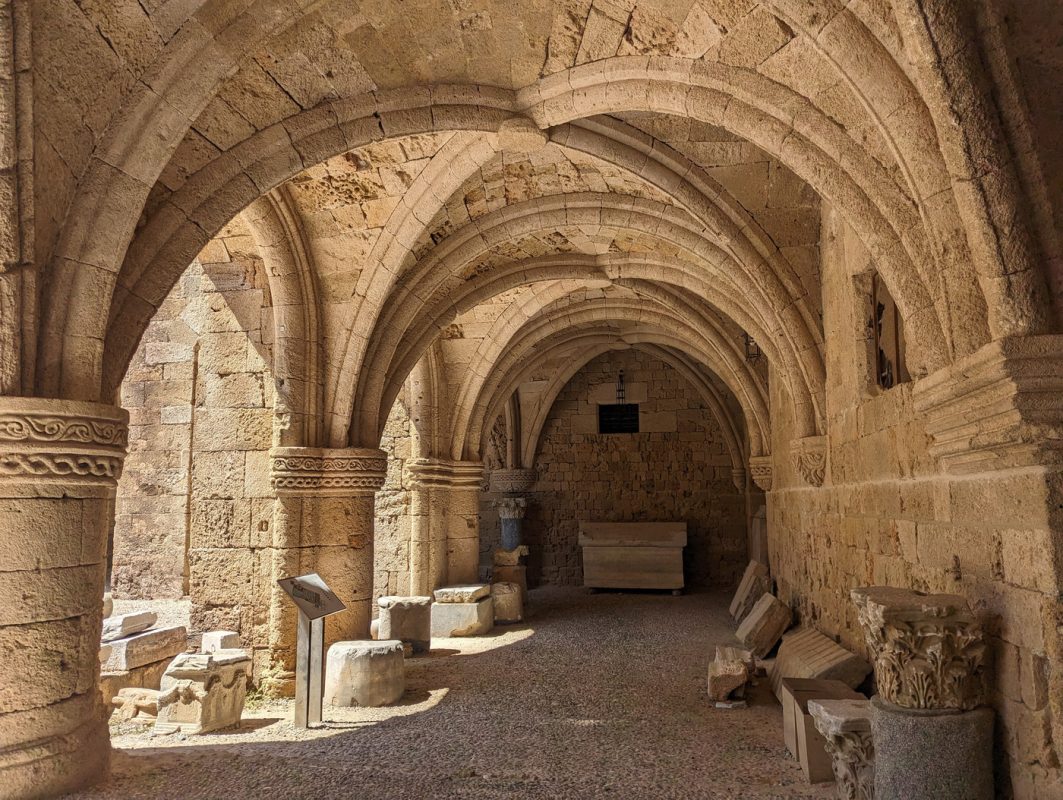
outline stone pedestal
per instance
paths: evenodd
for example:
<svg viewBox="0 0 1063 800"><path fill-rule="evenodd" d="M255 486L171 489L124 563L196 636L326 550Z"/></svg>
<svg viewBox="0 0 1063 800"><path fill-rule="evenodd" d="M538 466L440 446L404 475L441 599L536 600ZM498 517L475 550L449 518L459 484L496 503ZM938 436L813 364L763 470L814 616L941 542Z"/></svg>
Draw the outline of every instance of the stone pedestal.
<svg viewBox="0 0 1063 800"><path fill-rule="evenodd" d="M405 691L405 680L403 643L397 640L353 641L337 642L330 647L327 653L324 704L345 707L357 706L374 707L389 705L398 701Z"/></svg>
<svg viewBox="0 0 1063 800"><path fill-rule="evenodd" d="M483 635L491 631L494 623L494 606L492 597L488 596L472 602L436 602L432 604L432 636L445 638Z"/></svg>
<svg viewBox="0 0 1063 800"><path fill-rule="evenodd" d="M387 466L386 454L381 450L360 448L337 449L296 447L279 447L271 450L271 483L276 494L274 542L272 570L274 579L270 608L270 648L288 669L284 689L294 690L296 617L294 607L274 581L281 578L316 571L348 608L325 619L325 646L336 641L368 638L371 616L373 565L374 494L383 484Z"/></svg>
<svg viewBox="0 0 1063 800"><path fill-rule="evenodd" d="M154 729L157 734L177 732L195 734L232 727L239 724L246 694L246 682L251 669L251 658L245 650L217 650L210 654L181 654L172 661L163 676L158 697L158 714Z"/></svg>
<svg viewBox="0 0 1063 800"><path fill-rule="evenodd" d="M98 685L106 548L117 481L126 449L127 414L123 409L101 404L31 398L0 397L0 604L4 609L0 630L0 790L7 797L53 796L91 784L108 772L110 750L105 709Z"/></svg>
<svg viewBox="0 0 1063 800"><path fill-rule="evenodd" d="M837 788L837 796L843 800L874 800L874 768L875 752L872 734L872 707L868 700L824 699L809 701L807 707L817 729L824 739L826 751L830 754Z"/></svg>
<svg viewBox="0 0 1063 800"><path fill-rule="evenodd" d="M499 624L509 624L523 621L523 604L521 587L515 583L499 582L491 585L491 596L493 600L494 623Z"/></svg>
<svg viewBox="0 0 1063 800"><path fill-rule="evenodd" d="M986 647L983 634L964 598L956 595L933 595L890 587L867 587L851 592L872 655L879 694L872 701L874 710L872 726L875 745L875 794L880 798L907 797L932 797L936 800L979 800L993 796L992 749L993 711L980 707L985 693L983 670Z"/></svg>
<svg viewBox="0 0 1063 800"><path fill-rule="evenodd" d="M431 612L432 598L428 596L403 597L395 596L385 596L378 599L379 616L375 638L383 640L398 640L409 644L415 653L429 652L430 648L431 632Z"/></svg>
<svg viewBox="0 0 1063 800"><path fill-rule="evenodd" d="M991 800L994 796L992 741L994 714L990 708L979 708L971 711L915 710L898 707L877 696L871 700L873 708L872 726L875 749L874 791L877 798L932 798L936 800Z"/></svg>
<svg viewBox="0 0 1063 800"><path fill-rule="evenodd" d="M470 582L477 580L479 560L479 498L483 480L483 466L481 462L457 461L435 458L420 458L410 462L407 468L413 489L413 513L411 540L411 591L423 592L442 582Z"/></svg>

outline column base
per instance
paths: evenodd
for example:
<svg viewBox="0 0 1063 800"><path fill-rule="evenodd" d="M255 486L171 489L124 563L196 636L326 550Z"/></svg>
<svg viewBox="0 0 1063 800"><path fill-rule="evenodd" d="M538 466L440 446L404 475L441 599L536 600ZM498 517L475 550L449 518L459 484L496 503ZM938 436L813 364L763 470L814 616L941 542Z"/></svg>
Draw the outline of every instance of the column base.
<svg viewBox="0 0 1063 800"><path fill-rule="evenodd" d="M936 800L992 800L994 795L992 738L994 719L993 710L984 707L968 711L906 709L887 702L877 696L872 699L872 724L875 753L875 797L884 800L907 798L932 798Z"/></svg>
<svg viewBox="0 0 1063 800"><path fill-rule="evenodd" d="M0 793L6 798L21 800L53 797L90 786L106 778L109 774L111 750L107 725L100 712L99 718L89 720L72 730L23 743L0 753ZM27 712L15 712L0 719L0 738L6 738L7 725L16 726L23 734L27 728L47 727L53 730L58 727L57 720L48 718L79 710L68 706L84 704L86 698L82 696L57 705L51 709L39 709ZM52 710L60 706L58 714Z"/></svg>

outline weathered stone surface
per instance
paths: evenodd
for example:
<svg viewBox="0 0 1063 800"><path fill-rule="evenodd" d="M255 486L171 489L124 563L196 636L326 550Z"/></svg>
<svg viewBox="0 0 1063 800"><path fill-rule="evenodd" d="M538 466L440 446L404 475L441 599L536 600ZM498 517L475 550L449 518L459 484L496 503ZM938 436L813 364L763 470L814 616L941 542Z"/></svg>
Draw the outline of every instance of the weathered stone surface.
<svg viewBox="0 0 1063 800"><path fill-rule="evenodd" d="M814 700L866 700L863 696L836 680L785 678L782 682L779 701L783 707L783 736L786 747L800 763L806 779L811 783L830 781L833 777L832 760L825 740L816 727L816 723L810 714L808 704Z"/></svg>
<svg viewBox="0 0 1063 800"><path fill-rule="evenodd" d="M113 614L113 600L110 592L104 593L103 604L103 616L105 620Z"/></svg>
<svg viewBox="0 0 1063 800"><path fill-rule="evenodd" d="M927 797L936 800L989 800L994 797L993 766L993 735L994 715L991 709L981 708L970 711L917 710L898 707L876 696L873 700L872 726L875 755L874 785L876 798Z"/></svg>
<svg viewBox="0 0 1063 800"><path fill-rule="evenodd" d="M743 697L745 687L753 675L754 657L750 651L744 649L724 646L717 646L715 653L715 657L708 670L707 689L710 700L717 702Z"/></svg>
<svg viewBox="0 0 1063 800"><path fill-rule="evenodd" d="M240 637L238 633L231 631L211 631L203 633L201 643L200 652L205 653L212 653L218 650L227 649L239 649L241 645Z"/></svg>
<svg viewBox="0 0 1063 800"><path fill-rule="evenodd" d="M163 676L158 697L159 709L154 731L157 735L179 731L185 734L198 734L239 725L246 693L246 686L251 667L251 658L245 650L223 649L210 654L181 654L172 661Z"/></svg>
<svg viewBox="0 0 1063 800"><path fill-rule="evenodd" d="M379 616L376 638L383 640L398 640L410 645L413 653L427 652L431 645L431 614L432 598L428 596L413 596L407 597L385 596L378 599Z"/></svg>
<svg viewBox="0 0 1063 800"><path fill-rule="evenodd" d="M127 637L151 628L157 622L157 614L145 611L114 616L110 616L104 620L101 636L101 642L108 642Z"/></svg>
<svg viewBox="0 0 1063 800"><path fill-rule="evenodd" d="M760 597L771 591L771 581L767 567L762 563L755 561L750 561L744 573L729 607L729 611L736 624L741 623Z"/></svg>
<svg viewBox="0 0 1063 800"><path fill-rule="evenodd" d="M172 658L187 649L187 632L183 625L150 630L110 642L106 660L101 658L101 672L121 672Z"/></svg>
<svg viewBox="0 0 1063 800"><path fill-rule="evenodd" d="M771 594L765 593L758 600L736 631L737 638L758 657L765 657L780 639L790 624L792 617L790 609Z"/></svg>
<svg viewBox="0 0 1063 800"><path fill-rule="evenodd" d="M514 549L508 550L496 548L493 553L493 563L496 567L501 566L517 566L521 564L521 559L527 556L529 551L527 545L520 545Z"/></svg>
<svg viewBox="0 0 1063 800"><path fill-rule="evenodd" d="M493 604L494 624L509 624L523 621L524 616L523 607L523 598L521 587L516 583L499 582L491 585L491 596Z"/></svg>
<svg viewBox="0 0 1063 800"><path fill-rule="evenodd" d="M862 658L842 647L813 628L801 627L784 634L770 671L771 685L777 697L779 696L782 678L838 679L853 689L861 684L871 671L871 665Z"/></svg>
<svg viewBox="0 0 1063 800"><path fill-rule="evenodd" d="M330 646L327 654L324 697L323 701L326 705L341 706L362 706L375 707L389 705L398 701L405 691L405 673L403 643L396 640L338 642Z"/></svg>
<svg viewBox="0 0 1063 800"><path fill-rule="evenodd" d="M985 691L983 672L986 644L981 628L971 612L965 599L956 595L929 595L921 592L891 587L869 587L852 590L852 598L857 607L868 645L874 655L876 683L882 700L905 708L918 709L972 709L983 703Z"/></svg>
<svg viewBox="0 0 1063 800"><path fill-rule="evenodd" d="M874 769L875 753L872 732L872 706L869 700L823 699L809 701L807 707L818 731L825 741L826 750L831 756L838 796L843 800L874 800Z"/></svg>
<svg viewBox="0 0 1063 800"><path fill-rule="evenodd" d="M482 635L490 631L494 623L494 606L492 597L488 596L475 602L467 603L448 602L444 603L436 602L431 605L432 637L454 637Z"/></svg>
<svg viewBox="0 0 1063 800"><path fill-rule="evenodd" d="M115 709L114 715L123 720L128 720L140 715L155 718L158 713L158 698L160 693L158 689L140 688L122 688L111 701Z"/></svg>
<svg viewBox="0 0 1063 800"><path fill-rule="evenodd" d="M433 592L435 603L473 603L489 595L491 590L489 583L463 586L450 586L437 589Z"/></svg>

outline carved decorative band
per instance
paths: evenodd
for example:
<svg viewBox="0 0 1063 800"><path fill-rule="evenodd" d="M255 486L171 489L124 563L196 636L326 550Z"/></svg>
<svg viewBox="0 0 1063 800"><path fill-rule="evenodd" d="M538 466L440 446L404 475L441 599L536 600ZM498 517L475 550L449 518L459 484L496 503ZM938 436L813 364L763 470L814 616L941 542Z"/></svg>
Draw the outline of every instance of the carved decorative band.
<svg viewBox="0 0 1063 800"><path fill-rule="evenodd" d="M1 397L0 402L0 479L34 483L49 482L113 486L120 476L128 439L127 413L121 408L101 404L40 398Z"/></svg>
<svg viewBox="0 0 1063 800"><path fill-rule="evenodd" d="M490 478L490 486L492 491L510 494L519 494L531 491L537 480L537 473L535 469L522 469L499 469L492 471Z"/></svg>
<svg viewBox="0 0 1063 800"><path fill-rule="evenodd" d="M355 496L376 493L383 485L387 469L387 460L385 452L375 449L339 449L283 447L271 449L271 485L278 494L304 494L310 496Z"/></svg>
<svg viewBox="0 0 1063 800"><path fill-rule="evenodd" d="M483 481L483 464L479 462L461 461L454 461L439 459L422 458L413 460L407 467L412 484L419 488L480 488Z"/></svg>
<svg viewBox="0 0 1063 800"><path fill-rule="evenodd" d="M753 481L761 490L766 492L771 491L773 483L773 469L772 458L769 454L762 456L754 456L749 459L750 471L751 477Z"/></svg>

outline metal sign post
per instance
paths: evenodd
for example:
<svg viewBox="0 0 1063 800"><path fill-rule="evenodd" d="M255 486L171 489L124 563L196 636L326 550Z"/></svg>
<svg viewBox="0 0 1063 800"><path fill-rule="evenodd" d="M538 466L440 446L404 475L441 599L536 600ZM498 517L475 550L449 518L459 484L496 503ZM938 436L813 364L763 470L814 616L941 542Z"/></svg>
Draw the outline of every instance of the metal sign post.
<svg viewBox="0 0 1063 800"><path fill-rule="evenodd" d="M347 608L315 572L304 576L281 579L278 584L292 599L298 610L297 635L295 708L294 723L296 728L306 729L321 722L324 681L324 617Z"/></svg>

